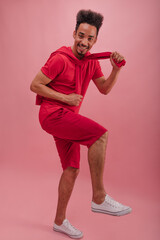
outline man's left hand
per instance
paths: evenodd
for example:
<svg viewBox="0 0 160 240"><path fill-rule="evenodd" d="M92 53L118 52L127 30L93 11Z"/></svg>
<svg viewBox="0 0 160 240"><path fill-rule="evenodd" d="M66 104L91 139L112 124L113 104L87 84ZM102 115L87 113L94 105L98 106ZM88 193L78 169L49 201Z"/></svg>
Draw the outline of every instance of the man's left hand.
<svg viewBox="0 0 160 240"><path fill-rule="evenodd" d="M124 58L122 55L115 51L114 53L113 51L110 57L110 60L113 67L114 68L117 70L119 70L123 67L119 67L114 63L113 59L118 63L120 63Z"/></svg>

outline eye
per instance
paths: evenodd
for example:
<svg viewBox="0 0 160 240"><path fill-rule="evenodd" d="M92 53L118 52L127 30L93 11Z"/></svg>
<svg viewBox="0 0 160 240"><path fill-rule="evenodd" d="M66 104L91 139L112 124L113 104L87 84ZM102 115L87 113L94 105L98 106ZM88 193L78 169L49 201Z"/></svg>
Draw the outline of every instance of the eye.
<svg viewBox="0 0 160 240"><path fill-rule="evenodd" d="M79 39L80 37L82 40L83 36L84 35L79 35Z"/></svg>
<svg viewBox="0 0 160 240"><path fill-rule="evenodd" d="M89 42L93 41L93 38L88 38L88 41L91 41Z"/></svg>

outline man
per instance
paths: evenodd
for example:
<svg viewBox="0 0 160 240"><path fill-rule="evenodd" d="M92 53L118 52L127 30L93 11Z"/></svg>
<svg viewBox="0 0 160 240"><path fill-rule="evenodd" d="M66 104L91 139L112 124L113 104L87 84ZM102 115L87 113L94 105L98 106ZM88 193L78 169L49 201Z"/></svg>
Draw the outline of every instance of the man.
<svg viewBox="0 0 160 240"><path fill-rule="evenodd" d="M80 144L84 145L88 147L88 159L91 176L93 193L91 206L92 211L119 216L127 214L131 212L131 208L123 205L114 200L106 193L103 181L103 176L106 147L108 135L108 130L97 123L79 114L79 110L90 81L92 79L101 94L108 94L114 85L121 68L115 65L124 61L124 57L115 51L110 55L110 60L113 68L109 77L106 79L101 70L98 60L93 59L87 60L90 55L89 51L96 42L98 33L103 21L103 15L89 10L80 10L77 15L77 22L76 27L73 33L74 43L72 47L63 47L52 53L45 65L41 69L31 84L31 90L37 94L37 104L41 105L39 114L39 118L42 128L54 137L58 152L60 157L63 170L58 189L58 203L54 226L54 230L60 232L67 234L70 238L81 238L83 233L71 225L66 218L66 208L72 192L76 178L79 172L80 150Z"/></svg>

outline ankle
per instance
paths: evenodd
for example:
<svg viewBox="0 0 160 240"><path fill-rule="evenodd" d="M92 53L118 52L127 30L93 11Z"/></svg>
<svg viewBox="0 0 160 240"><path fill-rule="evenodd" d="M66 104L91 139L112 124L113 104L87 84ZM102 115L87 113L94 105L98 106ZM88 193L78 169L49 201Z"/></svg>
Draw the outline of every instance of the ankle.
<svg viewBox="0 0 160 240"><path fill-rule="evenodd" d="M93 194L92 201L97 204L100 204L104 202L106 196L106 192L104 191L100 191L102 192L97 192Z"/></svg>
<svg viewBox="0 0 160 240"><path fill-rule="evenodd" d="M65 218L55 218L55 219L54 223L59 226L62 225L63 222Z"/></svg>

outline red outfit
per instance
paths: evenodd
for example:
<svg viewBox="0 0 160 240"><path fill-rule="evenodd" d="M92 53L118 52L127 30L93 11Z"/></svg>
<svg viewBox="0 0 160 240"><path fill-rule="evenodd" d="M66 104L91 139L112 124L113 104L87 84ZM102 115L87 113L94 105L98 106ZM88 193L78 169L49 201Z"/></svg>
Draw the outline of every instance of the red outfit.
<svg viewBox="0 0 160 240"><path fill-rule="evenodd" d="M42 128L47 132L53 136L56 143L56 146L61 160L62 168L65 169L70 166L70 167L79 168L80 156L80 144L87 146L88 148L106 132L107 130L103 127L97 123L91 120L66 108L61 108L51 114L43 121Z"/></svg>
<svg viewBox="0 0 160 240"><path fill-rule="evenodd" d="M62 168L65 169L70 166L72 167L79 168L80 154L80 144L88 146L88 148L108 130L101 126L97 123L89 119L78 114L81 104L78 106L71 106L62 102L37 95L36 104L41 105L39 115L39 119L42 127L46 132L50 133L54 137L59 155L61 160ZM109 58L111 53L91 54L88 52L82 60L77 59L74 55L70 47L63 47L52 53L46 63L41 69L41 70L46 76L52 80L47 86L51 88L56 91L64 94L68 94L75 93L85 96L85 94L91 79L94 80L98 78L103 76L99 63L96 59L97 57L101 59L105 58ZM120 64L124 65L125 61Z"/></svg>
<svg viewBox="0 0 160 240"><path fill-rule="evenodd" d="M85 94L91 79L94 80L99 77L103 76L103 74L100 67L99 62L94 60L84 61L77 59L72 52L71 47L63 47L52 53L46 63L41 69L41 70L46 76L52 80L47 86L51 88L56 91L64 94L68 94L75 93L85 96ZM36 102L37 106L42 104L42 108L46 108L43 112L43 119L50 113L60 108L60 107L64 107L69 109L77 113L79 112L80 107L81 103L78 107L76 106L72 106L64 103L57 100L47 98L37 95ZM85 56L91 55L89 51ZM46 116L45 115L44 111L46 112Z"/></svg>

